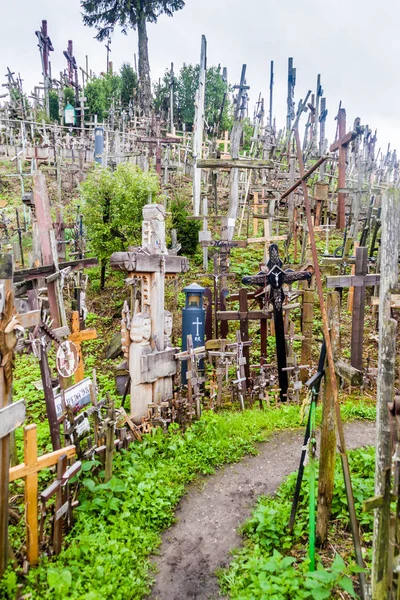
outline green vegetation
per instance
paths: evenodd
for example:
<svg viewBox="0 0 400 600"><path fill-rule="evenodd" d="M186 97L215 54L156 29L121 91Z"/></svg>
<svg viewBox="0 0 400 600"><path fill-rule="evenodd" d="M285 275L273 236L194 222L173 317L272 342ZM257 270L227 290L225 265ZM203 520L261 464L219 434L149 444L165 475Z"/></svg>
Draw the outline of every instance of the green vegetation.
<svg viewBox="0 0 400 600"><path fill-rule="evenodd" d="M351 577L359 571L350 556L348 567L337 553L329 560L320 558L316 572L308 572L309 563L305 555L307 544L308 510L307 469L293 535L289 534L287 528L295 486L296 474L290 475L278 491L275 497L261 497L251 519L243 526L243 533L246 538L245 548L237 552L235 558L228 569L220 573L222 591L233 600L255 600L269 598L285 600L312 598L318 600L331 598L333 590L337 588L344 590L352 597L356 597ZM350 465L357 514L363 535L364 545L369 545L372 536L373 513L362 513L362 501L374 495L373 475L374 471L374 448L356 450L349 453ZM332 510L332 533L336 535L336 547L340 537L336 532L339 527L349 529L349 521L346 497L340 463L338 459L335 474L335 491Z"/></svg>
<svg viewBox="0 0 400 600"><path fill-rule="evenodd" d="M26 579L26 592L31 592L33 598L96 600L112 597L116 599L142 598L148 591L151 571L149 556L159 545L161 531L171 525L174 519L174 509L185 490L185 485L199 474L208 474L221 464L238 461L247 453L256 453L255 443L267 439L271 431L300 426L299 406L289 405L277 409L247 410L242 413L224 412L218 414L205 412L202 419L184 432L173 424L166 435L159 428L146 436L143 443L135 443L126 451L116 454L114 461L114 476L108 484L101 483L103 472L95 477L90 471L97 463L85 462L80 477L82 486L76 524L67 539L68 547L53 561L43 558L38 568L31 571ZM16 595L11 574L0 586L0 598L12 598ZM335 513L346 519L345 504L341 504L340 495L334 506ZM304 514L307 500L304 496L300 515Z"/></svg>
<svg viewBox="0 0 400 600"><path fill-rule="evenodd" d="M90 241L91 250L95 253L103 267L103 275L100 287L104 287L105 264L113 252L125 250L131 244L140 243L141 237L142 207L153 199L159 192L159 179L154 173L145 173L140 169L130 163L120 163L114 171L99 167L94 169L88 176L81 186L81 191L83 203L82 210Z"/></svg>
<svg viewBox="0 0 400 600"><path fill-rule="evenodd" d="M232 125L231 118L231 108L227 94L229 87L222 77L221 67L212 66L207 69L206 76L205 101L205 118L210 131L219 125L220 130L230 129ZM195 98L199 80L199 64L193 65L189 64L182 67L174 80L174 114L178 116L179 123L184 123L190 131L193 126L195 114ZM157 111L163 111L167 113L169 107L170 85L170 73L168 68L161 82L155 84L155 107Z"/></svg>
<svg viewBox="0 0 400 600"><path fill-rule="evenodd" d="M198 246L198 236L201 226L200 221L192 220L187 219L191 215L189 207L190 197L188 188L184 189L182 188L174 193L174 197L170 203L169 208L172 214L172 228L176 229L177 233L177 238L182 247L180 252L182 256L191 256L196 253Z"/></svg>

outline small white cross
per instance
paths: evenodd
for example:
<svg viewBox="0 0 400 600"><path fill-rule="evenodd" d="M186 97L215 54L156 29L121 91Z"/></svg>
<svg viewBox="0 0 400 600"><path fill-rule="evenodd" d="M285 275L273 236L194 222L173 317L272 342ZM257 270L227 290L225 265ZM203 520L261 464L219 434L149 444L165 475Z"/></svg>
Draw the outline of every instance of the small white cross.
<svg viewBox="0 0 400 600"><path fill-rule="evenodd" d="M194 325L196 325L196 337L199 337L199 326L202 325L202 322L199 322L199 319L198 316L196 322L191 323Z"/></svg>

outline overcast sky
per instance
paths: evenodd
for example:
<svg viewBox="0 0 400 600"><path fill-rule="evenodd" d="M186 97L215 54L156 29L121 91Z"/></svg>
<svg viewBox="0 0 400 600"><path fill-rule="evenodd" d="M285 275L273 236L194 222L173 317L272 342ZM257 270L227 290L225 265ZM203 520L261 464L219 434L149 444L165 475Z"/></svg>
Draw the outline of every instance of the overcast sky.
<svg viewBox="0 0 400 600"><path fill-rule="evenodd" d="M381 3L374 0L331 0L325 3L317 0L186 0L186 7L171 18L162 16L156 25L148 25L149 49L152 80L157 80L173 61L177 70L184 63L199 62L201 34L206 34L208 49L208 65L226 65L230 84L239 80L242 62L247 64L247 82L250 87L251 111L260 91L268 99L270 60L275 61L275 113L279 126L284 125L286 109L287 58L293 56L297 74L295 99L303 98L308 89L315 90L317 73L321 73L322 83L327 100L330 139L334 133L334 120L340 99L347 111L347 130L358 115L362 123L378 129L378 145L385 149L388 142L400 149L400 122L399 118L400 80L398 74L400 50L400 4L392 0ZM67 64L63 55L68 39L73 39L75 56L79 65L85 65L85 55L89 55L89 67L96 72L106 69L106 52L104 44L93 39L95 31L82 25L79 0L16 0L3 7L2 32L0 40L0 68L4 75L8 66L22 77L26 91L30 92L41 78L41 65L35 30L40 29L41 19L47 19L49 32L55 51L51 53L52 72L54 77ZM133 63L133 56L137 49L137 34L133 31L126 37L116 30L113 37L111 58L116 69L125 61Z"/></svg>

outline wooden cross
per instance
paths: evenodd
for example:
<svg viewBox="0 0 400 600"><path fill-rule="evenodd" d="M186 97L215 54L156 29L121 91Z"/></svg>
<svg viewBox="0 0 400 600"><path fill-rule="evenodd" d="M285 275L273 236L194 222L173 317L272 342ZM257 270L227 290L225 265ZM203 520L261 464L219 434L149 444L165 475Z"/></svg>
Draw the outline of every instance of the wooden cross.
<svg viewBox="0 0 400 600"><path fill-rule="evenodd" d="M60 449L48 454L38 457L37 440L37 427L35 423L24 428L24 463L13 467L9 471L9 483L21 478L25 479L25 499L26 521L27 551L27 559L31 565L37 564L39 548L38 547L38 475L39 471L57 464L59 458L65 454L69 460L75 456L75 446L70 446Z"/></svg>
<svg viewBox="0 0 400 600"><path fill-rule="evenodd" d="M155 137L138 137L137 141L150 144L152 145L156 145L156 172L161 176L161 145L175 144L181 142L181 138L177 137L170 136L166 137L161 137L161 120L160 116L156 116L155 133Z"/></svg>
<svg viewBox="0 0 400 600"><path fill-rule="evenodd" d="M216 318L223 322L236 321L240 321L240 329L243 341L247 341L249 322L253 320L260 321L261 339L261 356L266 358L267 330L267 319L272 319L272 313L264 309L259 309L249 310L248 301L256 298L254 293L249 293L247 289L242 288L238 294L232 294L229 298L230 301L239 301L239 310L221 310L216 312ZM281 310L286 311L300 307L299 303L284 304ZM243 354L249 362L249 350L246 346ZM249 373L246 366L246 374Z"/></svg>
<svg viewBox="0 0 400 600"><path fill-rule="evenodd" d="M288 387L288 378L287 373L284 369L287 367L286 358L286 349L283 318L283 307L284 293L281 286L285 283L289 284L296 281L303 280L311 280L312 272L306 270L302 271L282 270L283 263L279 257L279 252L277 244L271 244L269 251L269 260L267 264L267 271L262 271L254 276L242 277L243 284L260 285L269 290L269 299L273 306L276 344L276 348L281 401L285 401Z"/></svg>
<svg viewBox="0 0 400 600"><path fill-rule="evenodd" d="M43 73L44 78L47 78L49 74L49 52L54 51L54 49L50 37L48 36L47 25L47 20L42 20L41 30L35 32L38 39L40 51L42 59Z"/></svg>
<svg viewBox="0 0 400 600"><path fill-rule="evenodd" d="M364 247L358 247L356 250L355 275L343 276L333 276L327 277L327 288L334 288L354 287L352 326L351 345L351 365L355 368L361 371L363 363L362 357L363 347L364 325L365 302L366 286L372 286L379 285L380 281L380 274L367 274L368 266L368 248Z"/></svg>
<svg viewBox="0 0 400 600"><path fill-rule="evenodd" d="M228 352L226 348L228 343L226 339L207 340L205 347L207 351L210 362L211 364L213 360L216 359L216 368L215 372L217 381L216 383L217 387L217 405L222 406L222 399L223 377L225 373L227 381L228 377L228 367L232 362L233 358L236 357L236 352Z"/></svg>
<svg viewBox="0 0 400 600"><path fill-rule="evenodd" d="M69 469L67 457L64 453L58 460L57 465L57 478L45 491L40 494L41 504L42 502L40 533L42 537L44 521L46 513L46 504L51 497L56 495L53 522L53 551L56 556L61 552L64 522L67 520L69 528L72 524L72 498L69 492L69 488L68 483L73 476L78 473L81 468L81 461L76 461ZM78 505L77 501L74 505Z"/></svg>
<svg viewBox="0 0 400 600"><path fill-rule="evenodd" d="M68 46L66 51L62 51L68 63L68 79L71 86L75 88L75 99L78 104L78 92L79 88L78 77L78 67L75 58L73 54L73 41L68 39Z"/></svg>
<svg viewBox="0 0 400 600"><path fill-rule="evenodd" d="M80 331L79 311L72 311L71 335L67 338L74 343L77 347L79 359L78 367L74 375L74 379L75 383L82 381L84 377L84 365L82 352L82 348L81 346L82 342L98 338L95 328Z"/></svg>
<svg viewBox="0 0 400 600"><path fill-rule="evenodd" d="M236 342L227 345L227 348L234 348L236 356L236 373L237 379L232 382L237 388L240 404L241 410L244 410L244 397L246 393L246 382L245 365L248 364L244 355L244 348L249 347L252 343L252 341L242 341L241 332L237 330L236 335Z"/></svg>
<svg viewBox="0 0 400 600"><path fill-rule="evenodd" d="M188 383L188 400L191 405L194 396L196 416L199 419L201 415L200 394L200 385L205 381L205 377L200 377L198 370L199 361L206 356L206 351L204 346L200 346L196 348L193 347L193 341L192 336L190 333L187 337L187 350L179 353L175 354L175 359L179 359L181 361L187 361L188 365L187 368L186 376Z"/></svg>
<svg viewBox="0 0 400 600"><path fill-rule="evenodd" d="M344 229L345 225L345 201L346 193L345 189L346 185L346 162L347 148L349 144L357 135L356 131L352 131L346 134L346 110L340 107L337 119L338 119L338 131L339 139L330 146L330 152L339 151L338 172L338 196L337 205L336 228L339 229Z"/></svg>

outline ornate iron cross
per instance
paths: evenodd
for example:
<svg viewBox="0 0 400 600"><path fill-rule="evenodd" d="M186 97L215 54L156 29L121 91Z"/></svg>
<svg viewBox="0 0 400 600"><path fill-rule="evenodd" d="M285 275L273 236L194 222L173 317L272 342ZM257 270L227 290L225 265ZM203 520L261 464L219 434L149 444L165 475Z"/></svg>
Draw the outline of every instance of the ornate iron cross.
<svg viewBox="0 0 400 600"><path fill-rule="evenodd" d="M286 283L291 283L301 280L311 280L312 273L308 271L295 271L290 269L282 270L283 264L279 256L279 250L277 244L272 244L269 248L269 260L265 271L261 271L257 274L253 276L246 276L242 278L242 284L262 286L269 289L269 299L273 306L276 343L276 348L278 367L278 373L280 389L280 401L287 401L288 377L287 372L283 370L287 367L286 358L286 349L282 308L285 296L282 286Z"/></svg>

